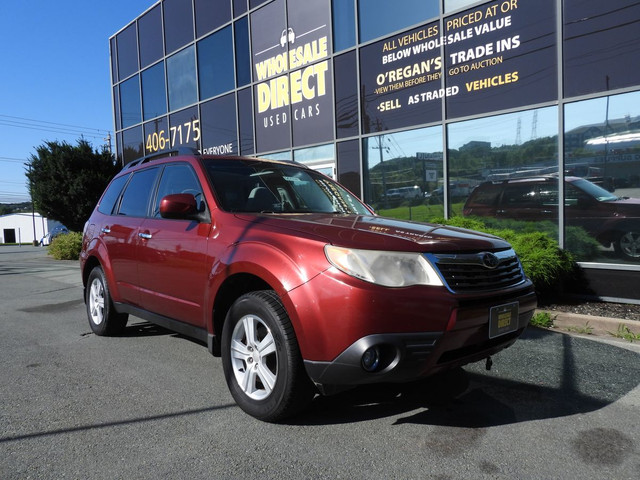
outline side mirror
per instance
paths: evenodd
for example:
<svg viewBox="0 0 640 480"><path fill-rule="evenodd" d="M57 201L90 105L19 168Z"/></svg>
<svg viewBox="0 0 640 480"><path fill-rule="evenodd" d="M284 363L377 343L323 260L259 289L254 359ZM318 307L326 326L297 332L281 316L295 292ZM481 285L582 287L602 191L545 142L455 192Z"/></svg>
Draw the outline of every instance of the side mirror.
<svg viewBox="0 0 640 480"><path fill-rule="evenodd" d="M160 203L160 214L162 218L175 219L194 219L198 214L198 207L195 197L191 194L180 193L182 194L173 194L163 197Z"/></svg>

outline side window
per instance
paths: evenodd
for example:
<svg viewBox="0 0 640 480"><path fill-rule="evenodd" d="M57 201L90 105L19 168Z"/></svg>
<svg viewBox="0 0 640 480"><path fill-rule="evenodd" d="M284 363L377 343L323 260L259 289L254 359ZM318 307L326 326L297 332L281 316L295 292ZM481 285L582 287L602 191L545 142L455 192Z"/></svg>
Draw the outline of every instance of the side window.
<svg viewBox="0 0 640 480"><path fill-rule="evenodd" d="M159 208L160 202L164 196L179 193L185 193L192 194L200 206L201 212L204 208L204 201L201 187L195 173L189 164L172 164L166 166L163 170L153 208L153 217L160 217Z"/></svg>
<svg viewBox="0 0 640 480"><path fill-rule="evenodd" d="M154 184L158 169L156 168L151 168L134 173L130 181L126 187L118 212L119 215L123 215L137 217L143 217L147 215L150 194Z"/></svg>
<svg viewBox="0 0 640 480"><path fill-rule="evenodd" d="M539 203L539 199L537 199L535 189L533 184L515 184L506 186L503 196L503 206L524 206Z"/></svg>
<svg viewBox="0 0 640 480"><path fill-rule="evenodd" d="M124 175L113 180L105 192L98 206L98 211L103 214L110 215L113 213L115 205L125 184L129 177L128 175Z"/></svg>
<svg viewBox="0 0 640 480"><path fill-rule="evenodd" d="M539 188L540 203L545 206L549 206L558 207L558 184L554 181L555 182L541 184Z"/></svg>

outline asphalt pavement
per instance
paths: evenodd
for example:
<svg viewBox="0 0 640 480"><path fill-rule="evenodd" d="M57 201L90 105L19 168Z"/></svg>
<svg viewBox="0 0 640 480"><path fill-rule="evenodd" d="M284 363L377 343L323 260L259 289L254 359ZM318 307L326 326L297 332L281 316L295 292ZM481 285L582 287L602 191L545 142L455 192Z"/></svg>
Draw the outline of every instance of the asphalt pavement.
<svg viewBox="0 0 640 480"><path fill-rule="evenodd" d="M265 424L246 415L234 403L226 388L220 360L211 356L204 345L132 317L124 335L110 338L93 336L86 319L78 262L54 261L41 247L0 247L0 479L297 479L336 478L361 479L638 479L640 459L640 345L603 336L588 337L532 328L512 347L495 356L493 369L487 372L481 362L450 374L410 385L359 388L333 397L317 397L307 412L284 424Z"/></svg>

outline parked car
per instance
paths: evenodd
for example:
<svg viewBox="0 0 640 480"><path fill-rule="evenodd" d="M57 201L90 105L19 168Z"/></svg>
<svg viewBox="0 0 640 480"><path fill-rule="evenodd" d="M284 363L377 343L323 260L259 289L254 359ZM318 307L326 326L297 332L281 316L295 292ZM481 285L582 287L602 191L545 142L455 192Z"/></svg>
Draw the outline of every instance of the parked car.
<svg viewBox="0 0 640 480"><path fill-rule="evenodd" d="M416 199L423 198L423 194L422 189L418 186L412 186L408 187L401 187L387 190L386 197L389 199Z"/></svg>
<svg viewBox="0 0 640 480"><path fill-rule="evenodd" d="M565 194L564 211L566 224L583 228L606 248L612 246L622 258L640 261L640 199L616 196L603 188L583 178L567 176L565 180ZM485 216L533 221L548 220L557 222L558 214L558 177L553 175L482 183L469 196L463 208L463 216Z"/></svg>
<svg viewBox="0 0 640 480"><path fill-rule="evenodd" d="M241 409L261 420L275 421L293 414L308 404L316 393L329 394L358 385L379 382L406 382L472 362L482 360L513 344L527 326L536 306L535 292L510 244L496 237L463 229L379 217L351 193L327 177L300 164L237 157L184 155L144 158L125 167L110 183L84 228L80 262L89 324L97 335L112 335L124 330L129 313L205 342L213 355L221 356L226 383Z"/></svg>
<svg viewBox="0 0 640 480"><path fill-rule="evenodd" d="M50 245L54 238L58 237L57 236L69 233L68 228L62 225L59 225L55 227L40 239L39 244L41 246L46 246Z"/></svg>

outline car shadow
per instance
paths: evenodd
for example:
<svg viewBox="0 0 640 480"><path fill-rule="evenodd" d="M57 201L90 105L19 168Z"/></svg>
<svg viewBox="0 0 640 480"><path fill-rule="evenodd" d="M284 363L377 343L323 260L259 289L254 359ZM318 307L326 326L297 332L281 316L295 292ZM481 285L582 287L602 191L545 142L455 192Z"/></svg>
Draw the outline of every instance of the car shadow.
<svg viewBox="0 0 640 480"><path fill-rule="evenodd" d="M310 408L287 423L302 425L312 425L357 422L396 416L394 424L406 423L471 428L481 428L544 419L555 418L598 410L618 400L640 384L640 355L629 350L579 337L534 328L530 328L515 345L494 357L495 365L491 371L484 371L484 364L477 363L413 383L401 385L378 384L360 387L329 397L316 397Z"/></svg>

